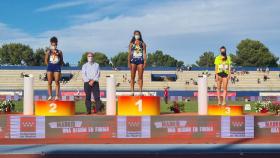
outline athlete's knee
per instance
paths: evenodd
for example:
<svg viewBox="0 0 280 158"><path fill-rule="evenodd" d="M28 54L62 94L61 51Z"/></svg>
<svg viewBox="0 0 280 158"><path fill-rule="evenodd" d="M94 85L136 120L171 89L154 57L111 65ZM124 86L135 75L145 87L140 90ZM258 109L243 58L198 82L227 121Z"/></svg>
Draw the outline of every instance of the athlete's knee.
<svg viewBox="0 0 280 158"><path fill-rule="evenodd" d="M227 87L223 87L223 91L226 92L227 92Z"/></svg>
<svg viewBox="0 0 280 158"><path fill-rule="evenodd" d="M48 81L48 86L51 86L52 85L52 81Z"/></svg>
<svg viewBox="0 0 280 158"><path fill-rule="evenodd" d="M55 81L55 83L58 87L60 84L60 82L59 81Z"/></svg>

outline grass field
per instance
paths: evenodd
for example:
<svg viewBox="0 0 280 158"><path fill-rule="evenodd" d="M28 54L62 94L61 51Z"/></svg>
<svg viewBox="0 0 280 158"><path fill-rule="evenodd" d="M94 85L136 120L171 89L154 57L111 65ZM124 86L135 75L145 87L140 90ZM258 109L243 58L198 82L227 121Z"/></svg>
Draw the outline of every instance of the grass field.
<svg viewBox="0 0 280 158"><path fill-rule="evenodd" d="M183 103L184 105L185 112L197 112L198 110L198 108L197 101L190 101L186 102L180 102L178 103ZM76 112L79 113L85 113L86 111L85 104L83 100L79 100L81 101L76 101ZM253 103L255 102L236 101L229 101L228 104L231 105L240 105L251 104L252 108L252 110L247 112L252 112L254 111L254 107ZM172 103L173 102L169 102L169 104L165 104L163 100L161 102L161 113L171 113L169 109L168 108ZM23 101L17 101L16 103L15 101L16 107L16 112L22 112L23 110ZM218 102L214 101L209 101L209 104L215 104Z"/></svg>

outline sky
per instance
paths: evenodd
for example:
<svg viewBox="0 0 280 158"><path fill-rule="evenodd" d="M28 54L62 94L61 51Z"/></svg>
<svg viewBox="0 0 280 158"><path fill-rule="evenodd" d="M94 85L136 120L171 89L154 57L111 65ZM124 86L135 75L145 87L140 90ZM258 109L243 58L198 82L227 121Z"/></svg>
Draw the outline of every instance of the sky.
<svg viewBox="0 0 280 158"><path fill-rule="evenodd" d="M30 0L26 1L20 0L3 0L0 4L0 45L18 42L29 45L35 49L48 47L50 37L54 36L58 37L59 43L59 48L63 51L65 61L75 66L85 51L103 52L110 58L122 51L127 51L129 42L133 34L133 30L140 30L147 45L147 52L154 52L157 50L161 50L165 53L185 62L185 64L192 64L206 51L212 51L217 55L219 52L219 47L223 45L227 47L229 53L235 53L237 44L242 40L248 38L260 41L266 45L276 56L280 56L280 0L274 0L175 0Z"/></svg>

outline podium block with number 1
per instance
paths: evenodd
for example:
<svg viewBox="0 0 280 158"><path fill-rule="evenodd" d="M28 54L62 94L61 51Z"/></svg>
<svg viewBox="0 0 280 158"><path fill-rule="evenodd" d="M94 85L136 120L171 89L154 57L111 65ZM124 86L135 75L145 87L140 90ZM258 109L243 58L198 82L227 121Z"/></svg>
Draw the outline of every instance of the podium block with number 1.
<svg viewBox="0 0 280 158"><path fill-rule="evenodd" d="M156 96L119 96L118 99L118 115L123 116L139 116L156 115L160 115L160 97Z"/></svg>

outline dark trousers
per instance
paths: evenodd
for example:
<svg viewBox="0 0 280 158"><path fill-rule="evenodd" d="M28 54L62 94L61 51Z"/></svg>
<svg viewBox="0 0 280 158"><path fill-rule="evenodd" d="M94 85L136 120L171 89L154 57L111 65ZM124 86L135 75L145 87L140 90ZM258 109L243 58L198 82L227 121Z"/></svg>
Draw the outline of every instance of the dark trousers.
<svg viewBox="0 0 280 158"><path fill-rule="evenodd" d="M94 82L93 86L91 86L90 87L89 82L84 82L84 90L86 94L86 98L85 102L87 111L89 113L91 113L91 104L92 106L91 97L91 93L93 93L94 98L96 105L96 112L99 112L100 110L101 105L100 94L99 84L98 82Z"/></svg>
<svg viewBox="0 0 280 158"><path fill-rule="evenodd" d="M166 104L168 104L168 96L164 96L165 105Z"/></svg>

